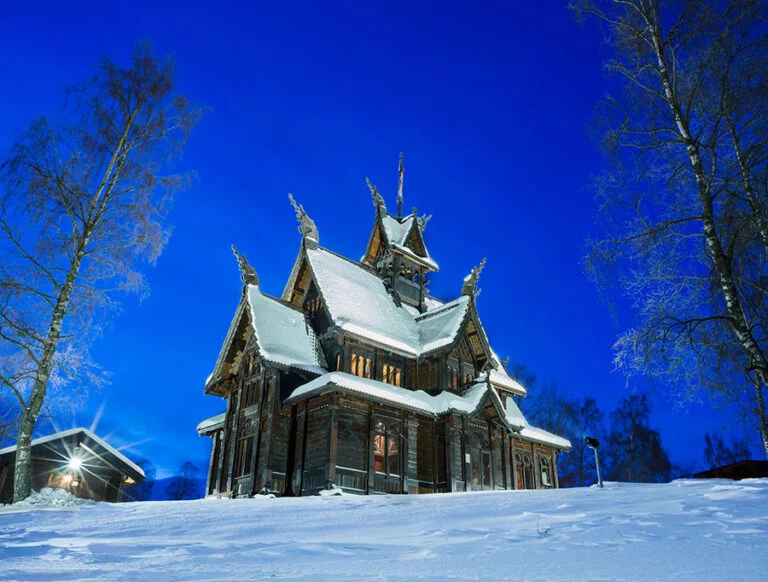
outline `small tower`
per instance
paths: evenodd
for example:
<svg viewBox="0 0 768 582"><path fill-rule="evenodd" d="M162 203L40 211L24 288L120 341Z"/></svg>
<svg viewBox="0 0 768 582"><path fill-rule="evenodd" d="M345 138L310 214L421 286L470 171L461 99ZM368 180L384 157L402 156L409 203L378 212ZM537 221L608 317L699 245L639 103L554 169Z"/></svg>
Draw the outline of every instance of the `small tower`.
<svg viewBox="0 0 768 582"><path fill-rule="evenodd" d="M394 216L388 213L383 198L375 186L367 178L366 181L372 194L376 213L372 234L361 262L381 277L392 293L395 301L400 301L425 312L426 280L427 274L438 270L438 266L430 257L423 238L423 233L430 216L418 216L415 207L411 215L402 218L404 168L401 153L399 167L399 180L397 197L398 215Z"/></svg>

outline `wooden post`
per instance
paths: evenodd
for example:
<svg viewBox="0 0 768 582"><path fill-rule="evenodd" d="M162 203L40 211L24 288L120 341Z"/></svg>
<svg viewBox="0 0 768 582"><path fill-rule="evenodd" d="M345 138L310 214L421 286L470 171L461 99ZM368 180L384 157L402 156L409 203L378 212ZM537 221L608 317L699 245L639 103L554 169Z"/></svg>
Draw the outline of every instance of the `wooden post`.
<svg viewBox="0 0 768 582"><path fill-rule="evenodd" d="M535 444L531 442L532 460L533 465L532 467L534 482L534 488L537 489L541 488L541 483L540 468L538 460L538 456L535 449Z"/></svg>
<svg viewBox="0 0 768 582"><path fill-rule="evenodd" d="M409 481L412 479L416 481L418 489L418 446L417 442L419 421L410 412L406 417L404 424L406 436L403 440L405 445L404 470L404 478L403 489L404 493L409 493Z"/></svg>
<svg viewBox="0 0 768 582"><path fill-rule="evenodd" d="M559 488L559 481L557 463L557 450L553 448L552 451L552 468L554 475L555 488Z"/></svg>
<svg viewBox="0 0 768 582"><path fill-rule="evenodd" d="M511 437L509 438L510 446L511 461L512 471L512 489L516 490L518 489L517 474L516 450L514 441Z"/></svg>
<svg viewBox="0 0 768 582"><path fill-rule="evenodd" d="M272 430L276 405L276 401L279 399L277 395L278 388L275 376L267 376L266 380L267 384L266 396L266 408L267 418L266 431L262 437L264 440L264 452L262 461L263 467L261 480L263 489L271 490L271 472L270 461L272 434Z"/></svg>
<svg viewBox="0 0 768 582"><path fill-rule="evenodd" d="M368 482L367 493L371 495L374 491L375 485L374 447L374 443L376 435L375 425L376 421L374 408L372 405L369 412L369 428L368 451Z"/></svg>
<svg viewBox="0 0 768 582"><path fill-rule="evenodd" d="M506 432L502 431L502 448L501 452L503 461L504 483L504 488L508 490L510 489L514 489L514 484L513 486L510 473L510 464L513 455L511 452L510 439Z"/></svg>
<svg viewBox="0 0 768 582"><path fill-rule="evenodd" d="M306 438L307 420L308 416L307 409L307 404L305 400L297 404L297 430L295 448L296 446L296 467L294 473L294 496L301 496L303 480L304 456Z"/></svg>
<svg viewBox="0 0 768 582"><path fill-rule="evenodd" d="M228 465L226 468L226 491L233 491L235 455L239 434L239 417L242 392L242 382L240 388L237 393L235 405L232 411L233 417L232 424L232 428L230 436L228 460Z"/></svg>
<svg viewBox="0 0 768 582"><path fill-rule="evenodd" d="M419 269L419 311L422 312L426 311L425 306L425 284L424 267L420 266Z"/></svg>
<svg viewBox="0 0 768 582"><path fill-rule="evenodd" d="M206 486L206 496L212 493L212 486L214 478L214 460L216 457L220 432L221 431L214 431L212 440L212 447L210 455L209 464L207 475Z"/></svg>
<svg viewBox="0 0 768 582"><path fill-rule="evenodd" d="M328 445L328 453L327 455L328 461L326 473L326 488L330 488L335 481L336 472L337 452L338 426L337 408L338 398L337 393L333 393L331 397L330 410L330 427Z"/></svg>
<svg viewBox="0 0 768 582"><path fill-rule="evenodd" d="M258 402L255 415L251 417L251 430L253 442L250 459L248 461L249 465L248 472L251 478L251 496L259 492L256 491L258 450L258 448L260 443L259 438L261 427L261 403Z"/></svg>

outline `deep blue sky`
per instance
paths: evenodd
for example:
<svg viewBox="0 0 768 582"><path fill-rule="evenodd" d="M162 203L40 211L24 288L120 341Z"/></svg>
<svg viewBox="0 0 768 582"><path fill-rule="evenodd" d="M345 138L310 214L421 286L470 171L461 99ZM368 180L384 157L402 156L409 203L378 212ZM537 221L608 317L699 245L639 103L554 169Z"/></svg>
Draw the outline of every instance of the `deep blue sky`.
<svg viewBox="0 0 768 582"><path fill-rule="evenodd" d="M151 38L158 53L176 55L179 91L210 109L190 139L181 167L197 170L198 178L192 189L179 196L171 217L175 234L156 267L147 273L153 292L141 305L130 296L105 337L94 346L94 357L113 374L111 386L91 395L88 408L61 422L89 425L100 406L105 406L96 432L118 444L142 442L131 450L151 459L165 477L188 458L206 468L209 442L195 433L196 422L224 410L224 401L203 394L203 381L212 369L242 288L229 246L234 242L258 271L265 292L280 295L299 248L300 237L286 194L292 191L318 225L322 245L354 259L362 255L375 213L363 178L370 177L393 207L398 153L405 151L405 209L435 214L426 231L427 246L442 268L430 284L433 296L455 298L469 269L487 255L478 309L496 353L524 363L541 378L555 378L571 396L595 395L606 412L628 391L626 380L612 371L611 346L619 330L632 323L626 315L613 319L580 269L585 237L593 226L594 206L589 179L600 170L601 159L588 134L593 105L610 86L602 70L601 43L594 29L580 30L562 2L389 2L366 8L359 2L196 3L192 2L68 3L44 1L6 4L0 14L0 154L8 150L14 135L37 116L58 113L66 86L89 79L101 53L125 63L137 41ZM701 406L674 410L660 387L655 387L656 421L675 462L700 461L704 430L720 429L727 420Z"/></svg>

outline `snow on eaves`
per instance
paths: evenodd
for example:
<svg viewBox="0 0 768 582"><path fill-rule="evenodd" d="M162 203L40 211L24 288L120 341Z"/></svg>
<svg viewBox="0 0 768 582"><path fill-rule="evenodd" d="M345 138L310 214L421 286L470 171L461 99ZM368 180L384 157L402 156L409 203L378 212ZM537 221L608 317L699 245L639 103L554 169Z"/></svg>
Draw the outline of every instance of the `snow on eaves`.
<svg viewBox="0 0 768 582"><path fill-rule="evenodd" d="M427 353L453 343L466 316L469 305L469 296L462 296L457 299L419 315L415 318L419 329L422 353Z"/></svg>
<svg viewBox="0 0 768 582"><path fill-rule="evenodd" d="M488 387L487 383L479 382L467 389L461 395L443 391L434 396L420 390L416 391L392 385L372 379L363 378L343 372L329 372L296 388L284 403L291 404L322 393L329 389L336 389L381 401L398 405L417 412L435 416L443 415L453 411L466 414L475 413L487 394L491 397L513 434L523 439L553 446L562 449L568 449L572 446L568 440L530 425L513 399L508 397L504 407L496 389Z"/></svg>
<svg viewBox="0 0 768 582"><path fill-rule="evenodd" d="M491 397L498 409L505 414L505 419L512 430L518 430L528 425L520 410L511 398L507 400L506 409L502 404L499 394L485 383L476 383L459 395L445 390L434 396L424 391L407 389L371 379L362 378L343 372L330 372L296 388L284 403L289 404L320 394L333 387L348 392L401 406L422 413L438 416L454 411L466 414L473 414L487 395Z"/></svg>
<svg viewBox="0 0 768 582"><path fill-rule="evenodd" d="M519 434L524 439L552 446L561 449L567 450L571 448L571 441L539 428L528 425L521 429Z"/></svg>
<svg viewBox="0 0 768 582"><path fill-rule="evenodd" d="M416 391L392 385L372 379L363 378L343 372L330 372L296 388L284 403L289 404L323 392L327 387L335 387L353 393L402 406L416 411L432 415L439 415L454 411L466 413L471 413L476 410L487 391L487 385L477 384L468 389L461 395L444 391L434 397L421 390Z"/></svg>
<svg viewBox="0 0 768 582"><path fill-rule="evenodd" d="M305 318L304 313L260 292L258 286L248 285L247 294L251 324L255 334L260 354L265 360L285 366L292 366L319 373L325 371L314 331Z"/></svg>
<svg viewBox="0 0 768 582"><path fill-rule="evenodd" d="M226 413L223 413L213 416L202 421L197 425L196 429L199 435L207 434L224 426L225 419Z"/></svg>
<svg viewBox="0 0 768 582"><path fill-rule="evenodd" d="M335 324L346 330L385 345L393 347L410 355L417 355L420 351L419 334L412 315L402 308L397 306L379 278L359 265L322 248L307 249L307 258L326 305Z"/></svg>
<svg viewBox="0 0 768 582"><path fill-rule="evenodd" d="M421 315L404 306L398 307L385 287L381 279L358 264L323 248L307 249L307 258L326 305L335 324L346 331L399 351L410 356L417 356L454 342L469 305L469 298L464 296L447 304L432 301L432 309Z"/></svg>
<svg viewBox="0 0 768 582"><path fill-rule="evenodd" d="M118 450L99 437L90 430L85 428L80 427L62 431L32 440L30 446L32 447L61 439L81 433L105 449L141 475L145 476L143 469L136 464ZM17 445L14 445L0 449L0 455L16 451Z"/></svg>
<svg viewBox="0 0 768 582"><path fill-rule="evenodd" d="M415 216L410 215L400 220L393 216L388 214L384 214L381 219L382 223L389 246L406 255L418 262L421 262L435 271L439 271L439 266L429 255L428 250L426 257L419 256L406 246L409 234L414 226L416 220Z"/></svg>
<svg viewBox="0 0 768 582"><path fill-rule="evenodd" d="M422 257L414 252L409 248L403 245L393 244L392 247L402 254L410 258L418 263L421 263L435 271L439 271L439 265L427 255L426 257Z"/></svg>
<svg viewBox="0 0 768 582"><path fill-rule="evenodd" d="M523 396L527 395L527 389L508 375L503 364L495 352L491 349L493 360L497 368L491 370L491 382L497 386L514 392Z"/></svg>

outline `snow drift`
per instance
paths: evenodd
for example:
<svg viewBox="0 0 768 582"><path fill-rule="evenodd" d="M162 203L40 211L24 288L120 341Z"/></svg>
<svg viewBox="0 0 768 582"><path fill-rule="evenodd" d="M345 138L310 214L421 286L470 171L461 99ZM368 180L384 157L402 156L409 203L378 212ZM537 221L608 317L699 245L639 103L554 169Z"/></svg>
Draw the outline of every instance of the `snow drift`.
<svg viewBox="0 0 768 582"><path fill-rule="evenodd" d="M765 558L768 547L768 478L736 482L717 480L683 480L661 485L609 484L604 488L403 496L331 496L291 499L202 500L179 502L151 502L114 505L100 503L42 511L33 505L0 507L0 580L252 580L272 577L305 580L435 580L470 579L551 580L765 580Z"/></svg>

